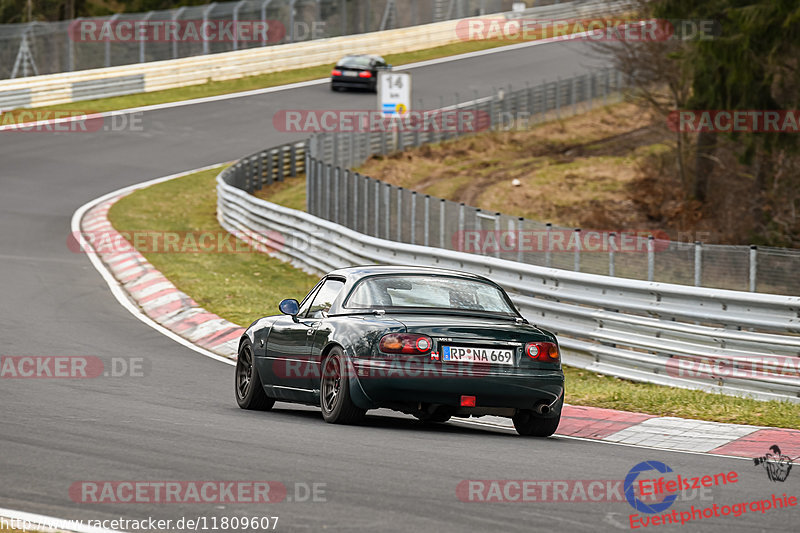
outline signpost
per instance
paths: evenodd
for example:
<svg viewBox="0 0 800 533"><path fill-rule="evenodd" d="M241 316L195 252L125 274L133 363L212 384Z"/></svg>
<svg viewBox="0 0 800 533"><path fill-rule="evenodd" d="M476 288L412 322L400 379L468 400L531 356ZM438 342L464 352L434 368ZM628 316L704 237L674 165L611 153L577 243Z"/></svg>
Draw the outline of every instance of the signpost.
<svg viewBox="0 0 800 533"><path fill-rule="evenodd" d="M378 108L385 115L395 117L405 114L411 109L411 77L410 73L402 72L380 71L378 74Z"/></svg>

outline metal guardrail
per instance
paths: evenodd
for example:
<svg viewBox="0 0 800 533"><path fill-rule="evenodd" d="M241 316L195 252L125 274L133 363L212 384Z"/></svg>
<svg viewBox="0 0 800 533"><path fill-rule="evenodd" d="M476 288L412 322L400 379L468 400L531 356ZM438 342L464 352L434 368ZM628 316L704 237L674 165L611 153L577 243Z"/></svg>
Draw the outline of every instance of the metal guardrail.
<svg viewBox="0 0 800 533"><path fill-rule="evenodd" d="M224 229L272 248L275 255L307 271L322 273L345 266L376 263L435 266L463 270L488 276L506 288L525 317L534 323L559 334L566 364L634 380L767 399L778 399L800 402L800 328L800 298L711 289L703 289L580 273L525 264L512 261L414 244L401 243L366 235L316 216L283 207L258 199L241 188L255 185L247 170L254 162L248 158L223 171L217 179L218 219ZM298 145L289 145L277 151L286 157Z"/></svg>

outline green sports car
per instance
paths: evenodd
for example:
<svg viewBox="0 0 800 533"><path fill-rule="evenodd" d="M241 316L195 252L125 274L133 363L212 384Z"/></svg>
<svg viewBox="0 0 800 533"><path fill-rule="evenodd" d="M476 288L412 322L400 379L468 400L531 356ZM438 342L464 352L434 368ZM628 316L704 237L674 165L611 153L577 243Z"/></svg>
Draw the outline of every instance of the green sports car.
<svg viewBox="0 0 800 533"><path fill-rule="evenodd" d="M324 420L333 423L359 423L368 409L387 408L410 414L427 423L442 423L453 417L510 416L519 435L551 436L558 427L564 399L564 380L558 343L553 333L538 329L521 316L503 289L482 276L435 268L391 266L362 266L336 270L323 277L300 303L291 298L280 302L281 315L260 318L247 329L240 340L235 378L236 399L242 409L269 410L276 400L320 406Z"/></svg>

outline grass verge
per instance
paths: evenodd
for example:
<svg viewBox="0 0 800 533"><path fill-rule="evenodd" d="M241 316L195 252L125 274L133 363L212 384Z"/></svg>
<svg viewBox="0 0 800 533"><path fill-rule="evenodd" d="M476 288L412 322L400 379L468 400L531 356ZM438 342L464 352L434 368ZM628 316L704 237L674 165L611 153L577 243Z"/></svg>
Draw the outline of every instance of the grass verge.
<svg viewBox="0 0 800 533"><path fill-rule="evenodd" d="M260 316L275 313L280 299L287 297L302 297L312 286L317 279L280 261L258 253L222 253L186 254L145 253L145 257L180 289L190 295L204 308L238 324L246 325ZM565 367L568 403L639 412L662 416L675 416L721 422L795 428L800 417L800 404L772 401L766 402L628 381L578 369ZM221 169L201 172L136 191L115 204L108 215L112 223L119 230L178 232L185 231L225 231L218 225L215 215L216 204L215 177ZM303 209L305 204L305 184L303 178L288 178L286 181L258 192L257 196L270 201L286 201L290 207Z"/></svg>

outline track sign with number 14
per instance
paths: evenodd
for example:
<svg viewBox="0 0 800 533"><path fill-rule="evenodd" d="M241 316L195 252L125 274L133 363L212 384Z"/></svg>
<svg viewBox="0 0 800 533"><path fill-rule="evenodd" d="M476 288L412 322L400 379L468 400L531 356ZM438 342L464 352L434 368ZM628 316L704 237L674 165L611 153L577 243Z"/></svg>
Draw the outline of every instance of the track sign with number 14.
<svg viewBox="0 0 800 533"><path fill-rule="evenodd" d="M379 72L378 77L378 105L380 110L386 115L402 115L408 112L411 107L411 75L408 73L388 72Z"/></svg>

